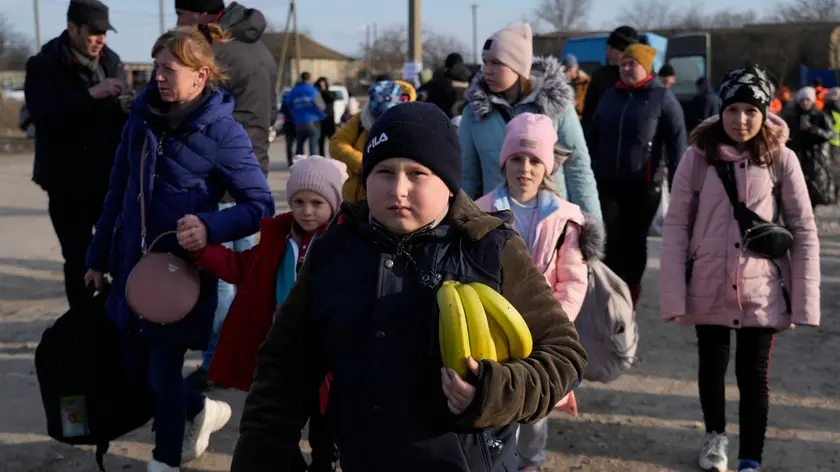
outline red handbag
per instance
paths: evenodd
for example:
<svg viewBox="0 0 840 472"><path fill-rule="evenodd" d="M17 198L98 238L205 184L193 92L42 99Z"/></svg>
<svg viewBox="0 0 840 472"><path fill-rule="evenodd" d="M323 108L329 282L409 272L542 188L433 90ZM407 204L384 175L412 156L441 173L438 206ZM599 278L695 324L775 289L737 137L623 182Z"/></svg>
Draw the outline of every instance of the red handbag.
<svg viewBox="0 0 840 472"><path fill-rule="evenodd" d="M153 252L155 245L165 236L176 234L176 231L167 231L156 237L150 245L146 246L147 231L145 214L144 169L145 158L148 150L147 143L144 139L140 160L140 204L142 257L132 269L126 283L125 294L129 306L139 318L159 324L172 324L185 318L194 308L198 300L200 292L200 281L197 267L172 253Z"/></svg>

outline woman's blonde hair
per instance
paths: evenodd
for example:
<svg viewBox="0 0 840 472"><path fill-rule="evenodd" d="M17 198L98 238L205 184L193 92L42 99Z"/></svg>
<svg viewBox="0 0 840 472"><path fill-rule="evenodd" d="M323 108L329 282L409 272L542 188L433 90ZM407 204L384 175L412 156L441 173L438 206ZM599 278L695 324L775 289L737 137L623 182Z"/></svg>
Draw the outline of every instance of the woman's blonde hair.
<svg viewBox="0 0 840 472"><path fill-rule="evenodd" d="M151 51L153 59L161 50L166 49L172 53L178 61L190 68L197 70L206 66L210 72L207 82L213 85L219 85L226 81L227 77L221 67L216 63L212 47L213 43L230 41L229 37L223 29L216 24L194 26L180 26L166 32L157 39Z"/></svg>

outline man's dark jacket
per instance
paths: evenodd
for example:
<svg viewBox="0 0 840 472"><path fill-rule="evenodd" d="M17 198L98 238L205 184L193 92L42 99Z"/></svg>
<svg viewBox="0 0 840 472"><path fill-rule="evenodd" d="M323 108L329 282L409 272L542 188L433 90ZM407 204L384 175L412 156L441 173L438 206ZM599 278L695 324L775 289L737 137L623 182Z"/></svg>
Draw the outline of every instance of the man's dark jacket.
<svg viewBox="0 0 840 472"><path fill-rule="evenodd" d="M612 65L604 65L595 71L591 76L591 82L587 90L582 117L582 126L585 133L588 132L593 118L600 102L606 91L614 87L616 83L620 80L620 75L618 66Z"/></svg>
<svg viewBox="0 0 840 472"><path fill-rule="evenodd" d="M719 114L721 106L721 100L714 92L707 78L702 78L698 83L699 92L688 105L686 111L686 128L689 133L706 119Z"/></svg>
<svg viewBox="0 0 840 472"><path fill-rule="evenodd" d="M267 24L264 16L259 10L247 8L237 3L231 3L220 15L218 23L230 36L232 41L214 44L214 50L217 61L229 78L224 87L235 99L234 117L245 129L251 141L256 156L264 172L268 173L269 155L269 128L276 122L277 113L276 96L277 66L271 53L261 40Z"/></svg>
<svg viewBox="0 0 840 472"><path fill-rule="evenodd" d="M420 99L435 104L440 108L451 118L458 114L455 110L457 104L463 101L470 82L471 72L463 63L457 63L452 68L440 70L440 73L436 74L432 81L422 87L418 91L418 97L425 97Z"/></svg>
<svg viewBox="0 0 840 472"><path fill-rule="evenodd" d="M96 100L90 95L89 90L97 81L86 67L81 65L70 50L69 36L66 30L62 35L46 43L39 53L29 59L26 68L25 95L28 108L36 127L33 181L49 192L78 194L82 192L103 196L107 192L110 173L126 116L115 97ZM106 46L102 50L99 60L106 77L125 79L124 67L118 55Z"/></svg>
<svg viewBox="0 0 840 472"><path fill-rule="evenodd" d="M671 180L675 174L678 163L687 146L687 136L682 108L674 95L655 77L635 89L620 85L606 91L599 105L586 138L596 179L599 183L623 185L629 183L661 183L664 174L662 164L666 164Z"/></svg>

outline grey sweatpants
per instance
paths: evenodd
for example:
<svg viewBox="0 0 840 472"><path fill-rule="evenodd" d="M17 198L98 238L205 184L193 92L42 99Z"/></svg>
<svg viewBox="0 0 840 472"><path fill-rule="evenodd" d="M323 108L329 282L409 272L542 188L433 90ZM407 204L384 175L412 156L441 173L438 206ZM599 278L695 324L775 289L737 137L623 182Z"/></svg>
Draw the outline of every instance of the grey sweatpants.
<svg viewBox="0 0 840 472"><path fill-rule="evenodd" d="M545 461L544 449L546 446L548 435L548 418L544 418L534 423L528 424L520 424L517 433L517 443L516 448L519 459L519 468L542 465Z"/></svg>

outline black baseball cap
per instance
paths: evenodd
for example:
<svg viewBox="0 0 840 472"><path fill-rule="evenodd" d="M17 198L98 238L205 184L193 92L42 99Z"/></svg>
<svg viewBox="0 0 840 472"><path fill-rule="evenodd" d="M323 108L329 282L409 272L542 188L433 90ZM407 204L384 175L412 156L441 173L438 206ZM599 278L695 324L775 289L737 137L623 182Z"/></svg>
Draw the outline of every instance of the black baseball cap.
<svg viewBox="0 0 840 472"><path fill-rule="evenodd" d="M79 26L85 25L94 33L103 34L109 31L118 31L109 23L109 11L107 6L96 0L71 0L68 9L67 16L67 20Z"/></svg>

